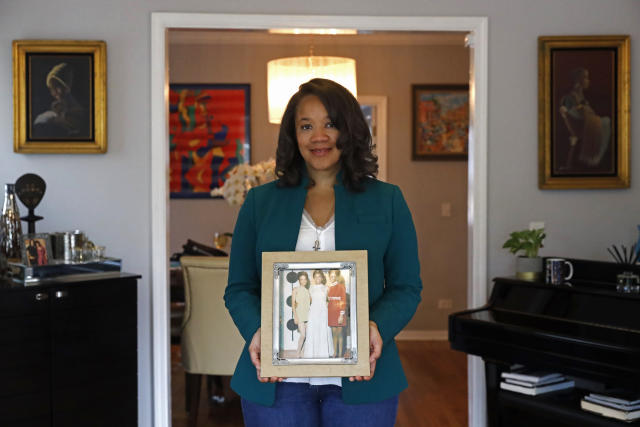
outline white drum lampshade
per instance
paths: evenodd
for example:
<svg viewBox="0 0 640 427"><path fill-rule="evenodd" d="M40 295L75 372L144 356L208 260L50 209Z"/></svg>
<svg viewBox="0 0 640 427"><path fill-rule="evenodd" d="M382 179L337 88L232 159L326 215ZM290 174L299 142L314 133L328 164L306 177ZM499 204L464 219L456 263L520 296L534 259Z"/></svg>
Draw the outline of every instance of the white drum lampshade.
<svg viewBox="0 0 640 427"><path fill-rule="evenodd" d="M269 61L267 65L269 122L279 124L287 104L292 95L298 91L300 85L314 78L323 78L335 81L349 90L357 98L356 77L356 65L354 59L341 57L319 56L306 56L304 57L295 57L281 58Z"/></svg>

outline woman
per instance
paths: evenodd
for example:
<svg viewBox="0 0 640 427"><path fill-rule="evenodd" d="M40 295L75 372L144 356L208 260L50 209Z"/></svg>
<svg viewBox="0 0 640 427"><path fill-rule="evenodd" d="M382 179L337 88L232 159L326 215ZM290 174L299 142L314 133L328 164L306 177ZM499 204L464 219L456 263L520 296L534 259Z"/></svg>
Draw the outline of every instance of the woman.
<svg viewBox="0 0 640 427"><path fill-rule="evenodd" d="M59 63L52 68L47 75L46 80L46 85L53 100L50 106L50 109L40 114L34 119L33 130L34 137L40 138L55 137L87 137L90 135L88 127L89 121L85 110L72 94L72 90L74 75L72 66L66 63Z"/></svg>
<svg viewBox="0 0 640 427"><path fill-rule="evenodd" d="M27 240L26 252L27 254L27 265L29 266L33 266L38 265L38 251L36 246L34 242L34 240Z"/></svg>
<svg viewBox="0 0 640 427"><path fill-rule="evenodd" d="M46 249L41 243L39 240L34 240L36 249L37 251L37 265L41 266L43 265L47 265L48 263Z"/></svg>
<svg viewBox="0 0 640 427"><path fill-rule="evenodd" d="M327 358L333 355L333 349L330 331L328 326L327 295L326 279L324 273L320 270L315 270L312 275L314 283L309 290L311 298L311 306L309 312L308 332L304 350L304 358Z"/></svg>
<svg viewBox="0 0 640 427"><path fill-rule="evenodd" d="M309 318L310 300L310 295L308 290L310 285L308 275L305 271L298 272L298 280L299 286L293 289L292 294L293 308L294 322L297 326L299 334L298 344L296 354L298 358L302 356L302 348L304 344L306 336L306 326Z"/></svg>
<svg viewBox="0 0 640 427"><path fill-rule="evenodd" d="M278 180L250 190L238 215L231 252L228 285L225 292L225 303L234 321L247 343L232 379L232 388L241 395L244 419L247 426L390 426L394 424L399 392L407 387L394 338L412 317L420 300L421 285L416 236L410 212L398 187L375 180L377 160L372 151L371 136L357 101L345 88L330 80L314 79L302 85L289 102L282 119L276 155L276 172ZM290 379L260 377L260 291L261 253L265 251L318 250L349 250L365 248L368 252L370 375L365 377Z"/></svg>
<svg viewBox="0 0 640 427"><path fill-rule="evenodd" d="M576 147L580 146L578 160L583 164L594 168L599 165L609 146L611 134L611 121L609 117L598 116L583 93L590 88L591 83L588 70L582 67L578 67L572 71L572 87L569 93L562 97L559 110L563 121L569 133L569 150L566 163L561 169L573 169L574 165L574 158L576 154Z"/></svg>
<svg viewBox="0 0 640 427"><path fill-rule="evenodd" d="M345 279L341 276L340 271L334 269L329 272L328 307L328 324L331 329L334 352L333 357L344 357L344 328L346 325L346 294Z"/></svg>

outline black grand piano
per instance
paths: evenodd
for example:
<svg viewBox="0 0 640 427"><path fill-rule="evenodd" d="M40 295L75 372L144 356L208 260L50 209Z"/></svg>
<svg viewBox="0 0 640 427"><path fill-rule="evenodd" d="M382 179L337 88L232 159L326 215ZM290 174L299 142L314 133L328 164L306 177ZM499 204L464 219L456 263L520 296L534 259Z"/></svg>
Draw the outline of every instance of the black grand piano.
<svg viewBox="0 0 640 427"><path fill-rule="evenodd" d="M633 393L640 393L640 292L623 293L617 290L616 276L624 271L640 274L640 267L604 262L569 259L574 265L574 277L566 284L557 286L511 278L496 278L489 302L485 306L452 314L449 318L449 338L452 349L483 357L485 365L488 422L490 427L595 427L640 425L640 421L629 423L607 418L580 409L580 399L588 393L620 388ZM501 373L509 370L515 363L529 368L559 372L575 380L576 388L534 396L530 396L500 389Z"/></svg>

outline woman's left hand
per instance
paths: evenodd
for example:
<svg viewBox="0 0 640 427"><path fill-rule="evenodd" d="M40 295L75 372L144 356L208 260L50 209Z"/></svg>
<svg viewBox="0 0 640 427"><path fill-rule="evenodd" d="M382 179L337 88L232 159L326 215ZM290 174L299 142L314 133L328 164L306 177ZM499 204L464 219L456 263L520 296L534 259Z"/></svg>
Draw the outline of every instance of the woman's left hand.
<svg viewBox="0 0 640 427"><path fill-rule="evenodd" d="M370 356L369 360L370 364L370 372L369 376L355 376L349 377L349 381L369 381L373 377L375 370L377 360L381 355L383 343L382 339L377 326L375 322L371 321L369 323Z"/></svg>

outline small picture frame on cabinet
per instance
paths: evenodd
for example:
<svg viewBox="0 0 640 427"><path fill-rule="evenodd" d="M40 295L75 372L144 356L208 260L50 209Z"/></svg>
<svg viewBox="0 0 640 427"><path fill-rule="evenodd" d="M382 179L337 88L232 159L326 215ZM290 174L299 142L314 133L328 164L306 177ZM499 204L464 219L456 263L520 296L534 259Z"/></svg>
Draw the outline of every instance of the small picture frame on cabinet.
<svg viewBox="0 0 640 427"><path fill-rule="evenodd" d="M29 267L48 265L52 260L51 242L50 235L45 233L41 233L39 234L25 234L22 238L22 256L23 264Z"/></svg>

